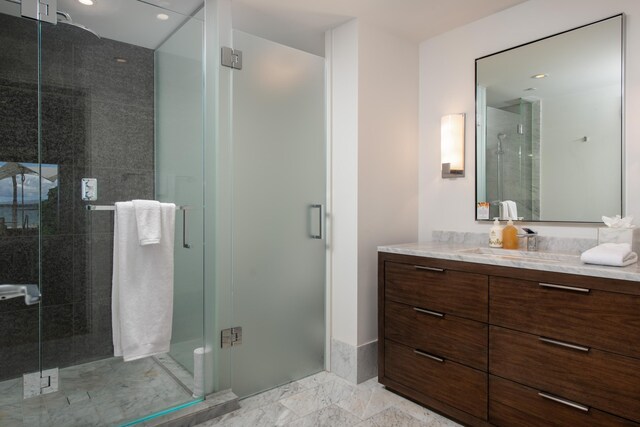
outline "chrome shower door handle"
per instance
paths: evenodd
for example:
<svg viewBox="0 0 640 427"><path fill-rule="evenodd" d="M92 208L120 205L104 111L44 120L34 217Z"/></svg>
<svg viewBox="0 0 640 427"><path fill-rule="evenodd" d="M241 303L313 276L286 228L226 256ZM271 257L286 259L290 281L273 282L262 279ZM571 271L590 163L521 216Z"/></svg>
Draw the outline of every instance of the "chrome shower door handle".
<svg viewBox="0 0 640 427"><path fill-rule="evenodd" d="M182 244L183 248L189 249L191 247L189 243L187 243L187 207L183 207L182 210Z"/></svg>
<svg viewBox="0 0 640 427"><path fill-rule="evenodd" d="M311 204L310 207L310 238L315 239L323 239L323 204ZM317 230L314 226L314 219L312 214L315 209L318 213L317 220Z"/></svg>
<svg viewBox="0 0 640 427"><path fill-rule="evenodd" d="M25 305L30 305L37 304L41 298L41 294L37 285L33 284L20 284L22 285L14 284L2 284L0 287L0 300L4 300L19 297L25 297Z"/></svg>

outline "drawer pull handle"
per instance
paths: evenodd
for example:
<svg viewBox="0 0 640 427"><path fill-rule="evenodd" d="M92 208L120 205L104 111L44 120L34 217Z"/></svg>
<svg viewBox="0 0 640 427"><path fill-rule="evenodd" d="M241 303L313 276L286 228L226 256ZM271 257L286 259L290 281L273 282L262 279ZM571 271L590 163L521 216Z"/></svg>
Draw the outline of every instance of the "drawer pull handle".
<svg viewBox="0 0 640 427"><path fill-rule="evenodd" d="M422 270L438 272L444 272L445 270L441 268L431 267L415 265L416 266L414 266L416 270Z"/></svg>
<svg viewBox="0 0 640 427"><path fill-rule="evenodd" d="M426 357L435 361L442 363L444 362L444 359L433 355L428 353L417 350L414 350L414 353L424 357Z"/></svg>
<svg viewBox="0 0 640 427"><path fill-rule="evenodd" d="M565 405L585 412L589 412L589 407L580 404L575 402L542 392L539 392L538 395L543 398L557 402Z"/></svg>
<svg viewBox="0 0 640 427"><path fill-rule="evenodd" d="M559 285L546 283L539 283L540 287L564 290L577 292L588 293L590 292L590 289L586 288L575 287Z"/></svg>
<svg viewBox="0 0 640 427"><path fill-rule="evenodd" d="M587 347L578 345L552 339L544 337L539 337L539 340L543 342L563 347L584 352L589 352L591 348Z"/></svg>
<svg viewBox="0 0 640 427"><path fill-rule="evenodd" d="M412 308L417 312L429 315L440 318L443 318L445 314L437 312L424 309L416 307Z"/></svg>

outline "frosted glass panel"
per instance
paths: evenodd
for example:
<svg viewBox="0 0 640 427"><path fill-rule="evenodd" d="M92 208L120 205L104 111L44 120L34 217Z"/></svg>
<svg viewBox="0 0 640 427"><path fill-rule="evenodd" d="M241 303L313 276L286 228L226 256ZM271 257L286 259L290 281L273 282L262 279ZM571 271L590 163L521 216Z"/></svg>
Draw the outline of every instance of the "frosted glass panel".
<svg viewBox="0 0 640 427"><path fill-rule="evenodd" d="M246 396L324 370L325 239L311 239L310 234L317 231L321 211L310 206L325 203L324 64L325 59L234 30L234 48L243 51L243 69L233 72L233 159L234 177L233 200L234 215L233 234L233 285L234 325L243 327L243 344L233 349L233 391L240 396Z"/></svg>
<svg viewBox="0 0 640 427"><path fill-rule="evenodd" d="M187 206L187 210L178 212L176 218L174 304L173 327L170 356L193 375L194 369L194 349L203 346L203 166L203 98L202 52L203 26L201 21L193 19L187 22L155 51L156 123L156 198L161 201L172 202L178 205ZM186 233L183 232L183 221L186 213ZM184 247L185 242L190 248Z"/></svg>

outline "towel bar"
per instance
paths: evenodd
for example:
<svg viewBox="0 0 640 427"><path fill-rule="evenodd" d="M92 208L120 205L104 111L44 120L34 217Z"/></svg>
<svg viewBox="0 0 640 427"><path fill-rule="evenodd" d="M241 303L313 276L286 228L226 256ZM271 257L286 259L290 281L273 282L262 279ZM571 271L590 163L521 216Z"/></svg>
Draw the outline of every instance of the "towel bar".
<svg viewBox="0 0 640 427"><path fill-rule="evenodd" d="M186 216L186 212L191 209L189 206L180 206L176 205L176 210L182 211L183 215L182 221L183 237L183 242L182 247L188 249L192 247L187 243L187 239L186 232L187 234L186 225L187 220ZM115 205L86 205L85 208L90 211L115 211Z"/></svg>
<svg viewBox="0 0 640 427"><path fill-rule="evenodd" d="M85 208L86 210L95 211L114 211L115 209L115 205L86 205ZM176 205L176 210L187 210L191 209L190 206L180 206Z"/></svg>

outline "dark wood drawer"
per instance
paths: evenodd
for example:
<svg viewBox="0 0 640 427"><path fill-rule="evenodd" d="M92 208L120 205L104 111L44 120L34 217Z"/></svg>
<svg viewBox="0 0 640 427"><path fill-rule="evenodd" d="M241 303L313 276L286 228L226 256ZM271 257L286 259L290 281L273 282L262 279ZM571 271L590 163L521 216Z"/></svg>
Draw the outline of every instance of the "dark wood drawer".
<svg viewBox="0 0 640 427"><path fill-rule="evenodd" d="M487 371L487 350L488 328L487 324L457 317L449 314L433 312L425 307L420 307L387 301L385 308L385 337L392 340L410 347L423 350L484 371Z"/></svg>
<svg viewBox="0 0 640 427"><path fill-rule="evenodd" d="M578 342L588 346L640 358L640 297L591 289L587 292L573 291L555 287L543 286L536 282L496 277L491 277L490 286L490 323L538 335L551 336L567 341Z"/></svg>
<svg viewBox="0 0 640 427"><path fill-rule="evenodd" d="M585 411L550 399L561 397L559 399L565 401L562 397L553 395L503 379L489 375L489 421L496 426L512 427L555 426L559 427L572 426L606 427L611 426L639 426L634 422L608 414L592 408Z"/></svg>
<svg viewBox="0 0 640 427"><path fill-rule="evenodd" d="M487 420L487 374L446 359L441 362L416 353L416 349L385 340L385 375L390 379L403 384L421 393L480 418Z"/></svg>
<svg viewBox="0 0 640 427"><path fill-rule="evenodd" d="M415 265L390 262L385 263L385 298L407 304L425 307L435 311L449 313L461 317L486 322L488 317L487 311L488 291L488 276L484 275L436 268L432 270L428 263Z"/></svg>
<svg viewBox="0 0 640 427"><path fill-rule="evenodd" d="M491 374L506 378L567 399L636 421L640 421L640 360L595 349L585 351L569 348L542 340L538 336L510 330L490 325L489 346L489 370Z"/></svg>

